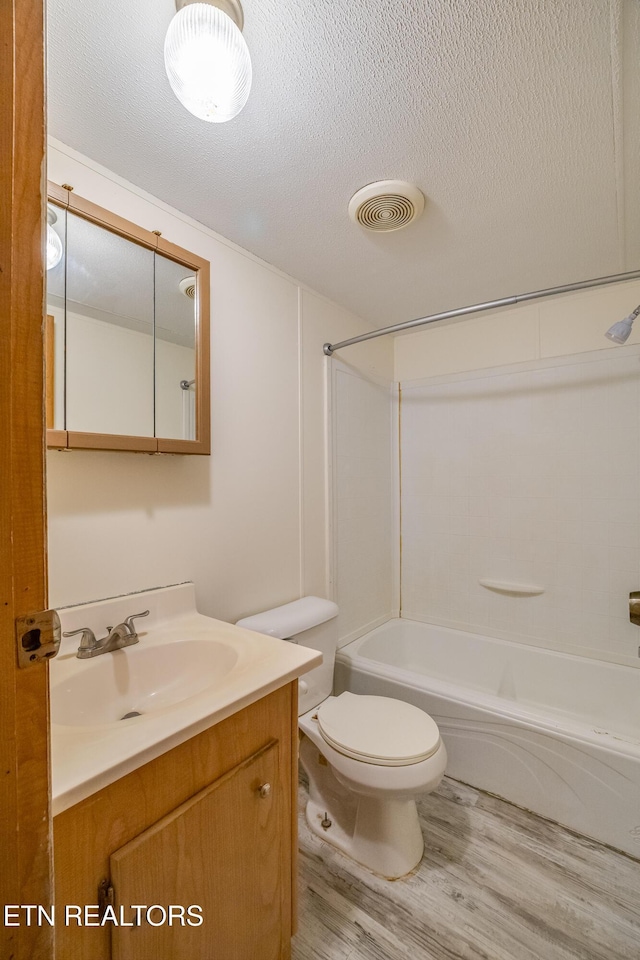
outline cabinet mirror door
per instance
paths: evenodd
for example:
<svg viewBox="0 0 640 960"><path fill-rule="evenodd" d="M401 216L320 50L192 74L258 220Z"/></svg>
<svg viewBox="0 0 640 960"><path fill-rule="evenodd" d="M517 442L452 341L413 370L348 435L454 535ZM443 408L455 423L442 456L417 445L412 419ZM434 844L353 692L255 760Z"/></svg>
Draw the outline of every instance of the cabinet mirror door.
<svg viewBox="0 0 640 960"><path fill-rule="evenodd" d="M47 208L46 277L47 306L45 332L46 382L46 422L48 443L54 436L63 440L65 427L65 366L64 362L65 338L66 266L66 209L49 202Z"/></svg>
<svg viewBox="0 0 640 960"><path fill-rule="evenodd" d="M47 325L46 329L48 442L50 446L183 453L209 453L209 393L208 354L209 266L208 262L75 196L72 192L50 187L48 210L49 231L56 232L50 244L59 254L58 262L47 265Z"/></svg>
<svg viewBox="0 0 640 960"><path fill-rule="evenodd" d="M155 404L156 428L158 435L166 438L195 440L196 399L198 387L196 373L196 351L195 278L188 268L156 252L155 259Z"/></svg>
<svg viewBox="0 0 640 960"><path fill-rule="evenodd" d="M154 438L154 252L67 210L66 330L65 357L66 371L66 427L68 431Z"/></svg>

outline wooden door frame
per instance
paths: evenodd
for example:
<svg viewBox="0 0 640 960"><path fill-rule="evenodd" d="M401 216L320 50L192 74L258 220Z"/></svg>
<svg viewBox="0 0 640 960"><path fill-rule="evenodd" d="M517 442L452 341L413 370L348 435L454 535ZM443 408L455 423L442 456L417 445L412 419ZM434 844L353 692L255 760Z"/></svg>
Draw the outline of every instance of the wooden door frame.
<svg viewBox="0 0 640 960"><path fill-rule="evenodd" d="M53 901L48 743L48 673L46 663L37 663L25 669L18 669L13 624L18 616L46 608L46 529L44 483L44 384L43 351L44 298L43 237L45 187L44 0L4 0L0 7L0 35L3 41L0 62L0 298L2 348L0 352L0 888L0 956L12 960L52 960L55 930L46 923L26 925L26 913L19 910L17 927L5 925L4 905L37 904L49 909Z"/></svg>

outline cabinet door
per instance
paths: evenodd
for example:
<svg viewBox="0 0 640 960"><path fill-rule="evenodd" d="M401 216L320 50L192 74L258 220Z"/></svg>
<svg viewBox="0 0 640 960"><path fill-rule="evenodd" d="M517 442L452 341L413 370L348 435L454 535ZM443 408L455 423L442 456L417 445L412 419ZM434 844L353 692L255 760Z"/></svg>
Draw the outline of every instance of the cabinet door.
<svg viewBox="0 0 640 960"><path fill-rule="evenodd" d="M171 958L177 960L278 960L289 955L288 902L290 878L283 845L284 831L280 786L278 782L278 742L274 740L114 853L110 859L112 883L116 900L116 916L122 908L128 921L133 919L132 905L201 906L203 921L200 926L182 925L179 919L155 927L144 921L135 927L114 926L112 938L113 960L143 960ZM157 923L163 918L160 909L150 912L151 923Z"/></svg>

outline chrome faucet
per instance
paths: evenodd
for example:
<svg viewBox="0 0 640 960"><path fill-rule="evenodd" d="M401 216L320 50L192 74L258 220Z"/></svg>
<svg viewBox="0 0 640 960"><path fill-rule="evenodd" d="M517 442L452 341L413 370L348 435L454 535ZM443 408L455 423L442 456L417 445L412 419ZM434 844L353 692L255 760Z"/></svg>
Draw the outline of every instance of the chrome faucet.
<svg viewBox="0 0 640 960"><path fill-rule="evenodd" d="M122 622L113 627L107 626L107 635L98 641L92 629L87 627L72 631L63 633L64 638L82 634L80 645L77 652L77 657L81 659L91 658L101 654L114 651L138 642L139 638L133 624L133 620L149 615L149 610L129 616Z"/></svg>

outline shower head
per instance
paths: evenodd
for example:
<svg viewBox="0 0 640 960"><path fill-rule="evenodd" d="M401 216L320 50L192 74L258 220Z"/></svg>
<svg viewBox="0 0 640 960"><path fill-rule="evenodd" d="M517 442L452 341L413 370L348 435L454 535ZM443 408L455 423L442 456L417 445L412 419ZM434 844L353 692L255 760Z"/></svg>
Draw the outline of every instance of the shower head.
<svg viewBox="0 0 640 960"><path fill-rule="evenodd" d="M617 344L624 344L630 336L634 320L640 313L640 304L631 314L622 320L616 322L605 332L605 337Z"/></svg>

